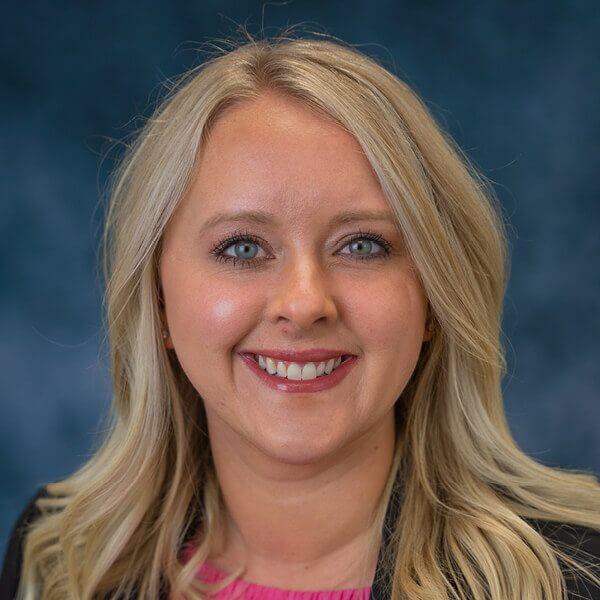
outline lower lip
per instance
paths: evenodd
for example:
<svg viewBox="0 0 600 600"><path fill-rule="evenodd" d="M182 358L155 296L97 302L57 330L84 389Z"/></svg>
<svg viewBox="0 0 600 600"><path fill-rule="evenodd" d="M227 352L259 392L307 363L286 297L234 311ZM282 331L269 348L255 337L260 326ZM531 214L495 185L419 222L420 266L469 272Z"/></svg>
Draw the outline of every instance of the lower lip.
<svg viewBox="0 0 600 600"><path fill-rule="evenodd" d="M288 380L268 373L261 368L251 355L245 354L241 354L240 356L254 373L266 384L277 391L293 393L314 392L322 391L333 387L342 381L355 365L358 359L358 356L353 356L342 364L328 375L324 375L311 380Z"/></svg>

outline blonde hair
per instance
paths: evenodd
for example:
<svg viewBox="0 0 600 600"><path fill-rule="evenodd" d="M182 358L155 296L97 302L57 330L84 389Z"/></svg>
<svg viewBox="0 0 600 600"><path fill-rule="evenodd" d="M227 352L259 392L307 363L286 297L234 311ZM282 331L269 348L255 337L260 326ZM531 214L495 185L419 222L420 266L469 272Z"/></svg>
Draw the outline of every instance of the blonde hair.
<svg viewBox="0 0 600 600"><path fill-rule="evenodd" d="M162 344L160 313L161 294L157 268L164 228L188 188L197 158L212 124L225 108L272 91L288 95L341 125L358 140L372 166L401 229L429 300L435 325L432 339L425 343L414 374L398 400L399 421L395 459L374 522L381 526L398 473L403 473L402 505L390 535L392 551L385 558L393 574L388 597L408 600L454 598L505 600L562 599L565 588L559 558L600 583L592 571L543 537L525 518L537 518L600 529L600 483L591 473L546 467L520 451L512 437L504 414L501 383L506 367L501 337L501 315L508 268L506 232L493 188L442 130L412 89L372 58L337 40L284 35L233 43L177 79L128 149L112 176L105 234L106 314L114 392L109 431L89 461L67 479L47 485L49 497L37 501L42 514L31 526L26 538L19 599L29 600L126 596L134 591L144 598L157 598L161 589L199 599L212 589L194 577L198 566L220 545L224 508L211 457L203 405L175 359ZM192 532L196 544L190 561L182 565L177 554Z"/></svg>

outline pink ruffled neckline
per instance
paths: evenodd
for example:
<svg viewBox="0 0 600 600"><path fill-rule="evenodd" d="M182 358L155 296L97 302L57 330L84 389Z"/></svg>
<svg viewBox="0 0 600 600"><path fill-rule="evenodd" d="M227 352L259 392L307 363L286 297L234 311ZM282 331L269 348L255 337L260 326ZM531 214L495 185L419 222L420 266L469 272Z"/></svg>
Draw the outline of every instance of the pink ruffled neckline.
<svg viewBox="0 0 600 600"><path fill-rule="evenodd" d="M352 588L337 590L290 590L248 582L241 579L235 579L222 590L213 595L214 600L326 600L369 600L371 590L371 586L360 588ZM207 559L199 568L197 576L207 583L214 583L227 577L227 573ZM184 554L184 561L189 555L189 549Z"/></svg>

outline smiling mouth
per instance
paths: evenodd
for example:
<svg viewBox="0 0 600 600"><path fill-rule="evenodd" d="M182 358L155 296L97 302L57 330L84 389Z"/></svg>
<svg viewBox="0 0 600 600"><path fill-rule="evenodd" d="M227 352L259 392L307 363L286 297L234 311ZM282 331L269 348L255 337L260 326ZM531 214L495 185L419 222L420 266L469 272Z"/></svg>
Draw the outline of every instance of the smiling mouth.
<svg viewBox="0 0 600 600"><path fill-rule="evenodd" d="M300 381L317 379L329 375L355 355L345 354L338 357L320 361L309 361L305 362L287 361L283 361L274 359L260 355L249 353L248 355L265 373L285 380Z"/></svg>
<svg viewBox="0 0 600 600"><path fill-rule="evenodd" d="M313 363L302 363L302 370L299 363L292 363L288 368L278 360L277 368L274 367L273 360L269 361L269 370L259 363L251 352L238 354L254 374L267 386L279 392L294 393L321 392L332 388L340 384L353 369L360 358L355 355L341 355L336 359L332 359L334 364L325 365L323 360L318 366Z"/></svg>

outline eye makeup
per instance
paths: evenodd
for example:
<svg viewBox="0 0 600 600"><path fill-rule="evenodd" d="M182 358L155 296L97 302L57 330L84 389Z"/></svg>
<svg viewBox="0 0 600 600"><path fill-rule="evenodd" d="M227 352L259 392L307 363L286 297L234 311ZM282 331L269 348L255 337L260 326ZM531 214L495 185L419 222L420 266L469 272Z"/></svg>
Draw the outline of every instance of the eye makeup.
<svg viewBox="0 0 600 600"><path fill-rule="evenodd" d="M264 241L247 230L237 230L218 243L210 252L216 261L230 264L233 266L240 264L242 268L255 268L262 265L265 261L272 260L271 258L250 258L246 259L241 257L231 256L224 253L228 248L241 242L247 242L258 246L262 246ZM353 254L341 254L345 257L353 257L357 260L375 260L387 258L392 252L392 244L380 234L369 230L359 230L342 246L345 247L356 242L366 242L380 246L381 251L377 253L361 255Z"/></svg>

